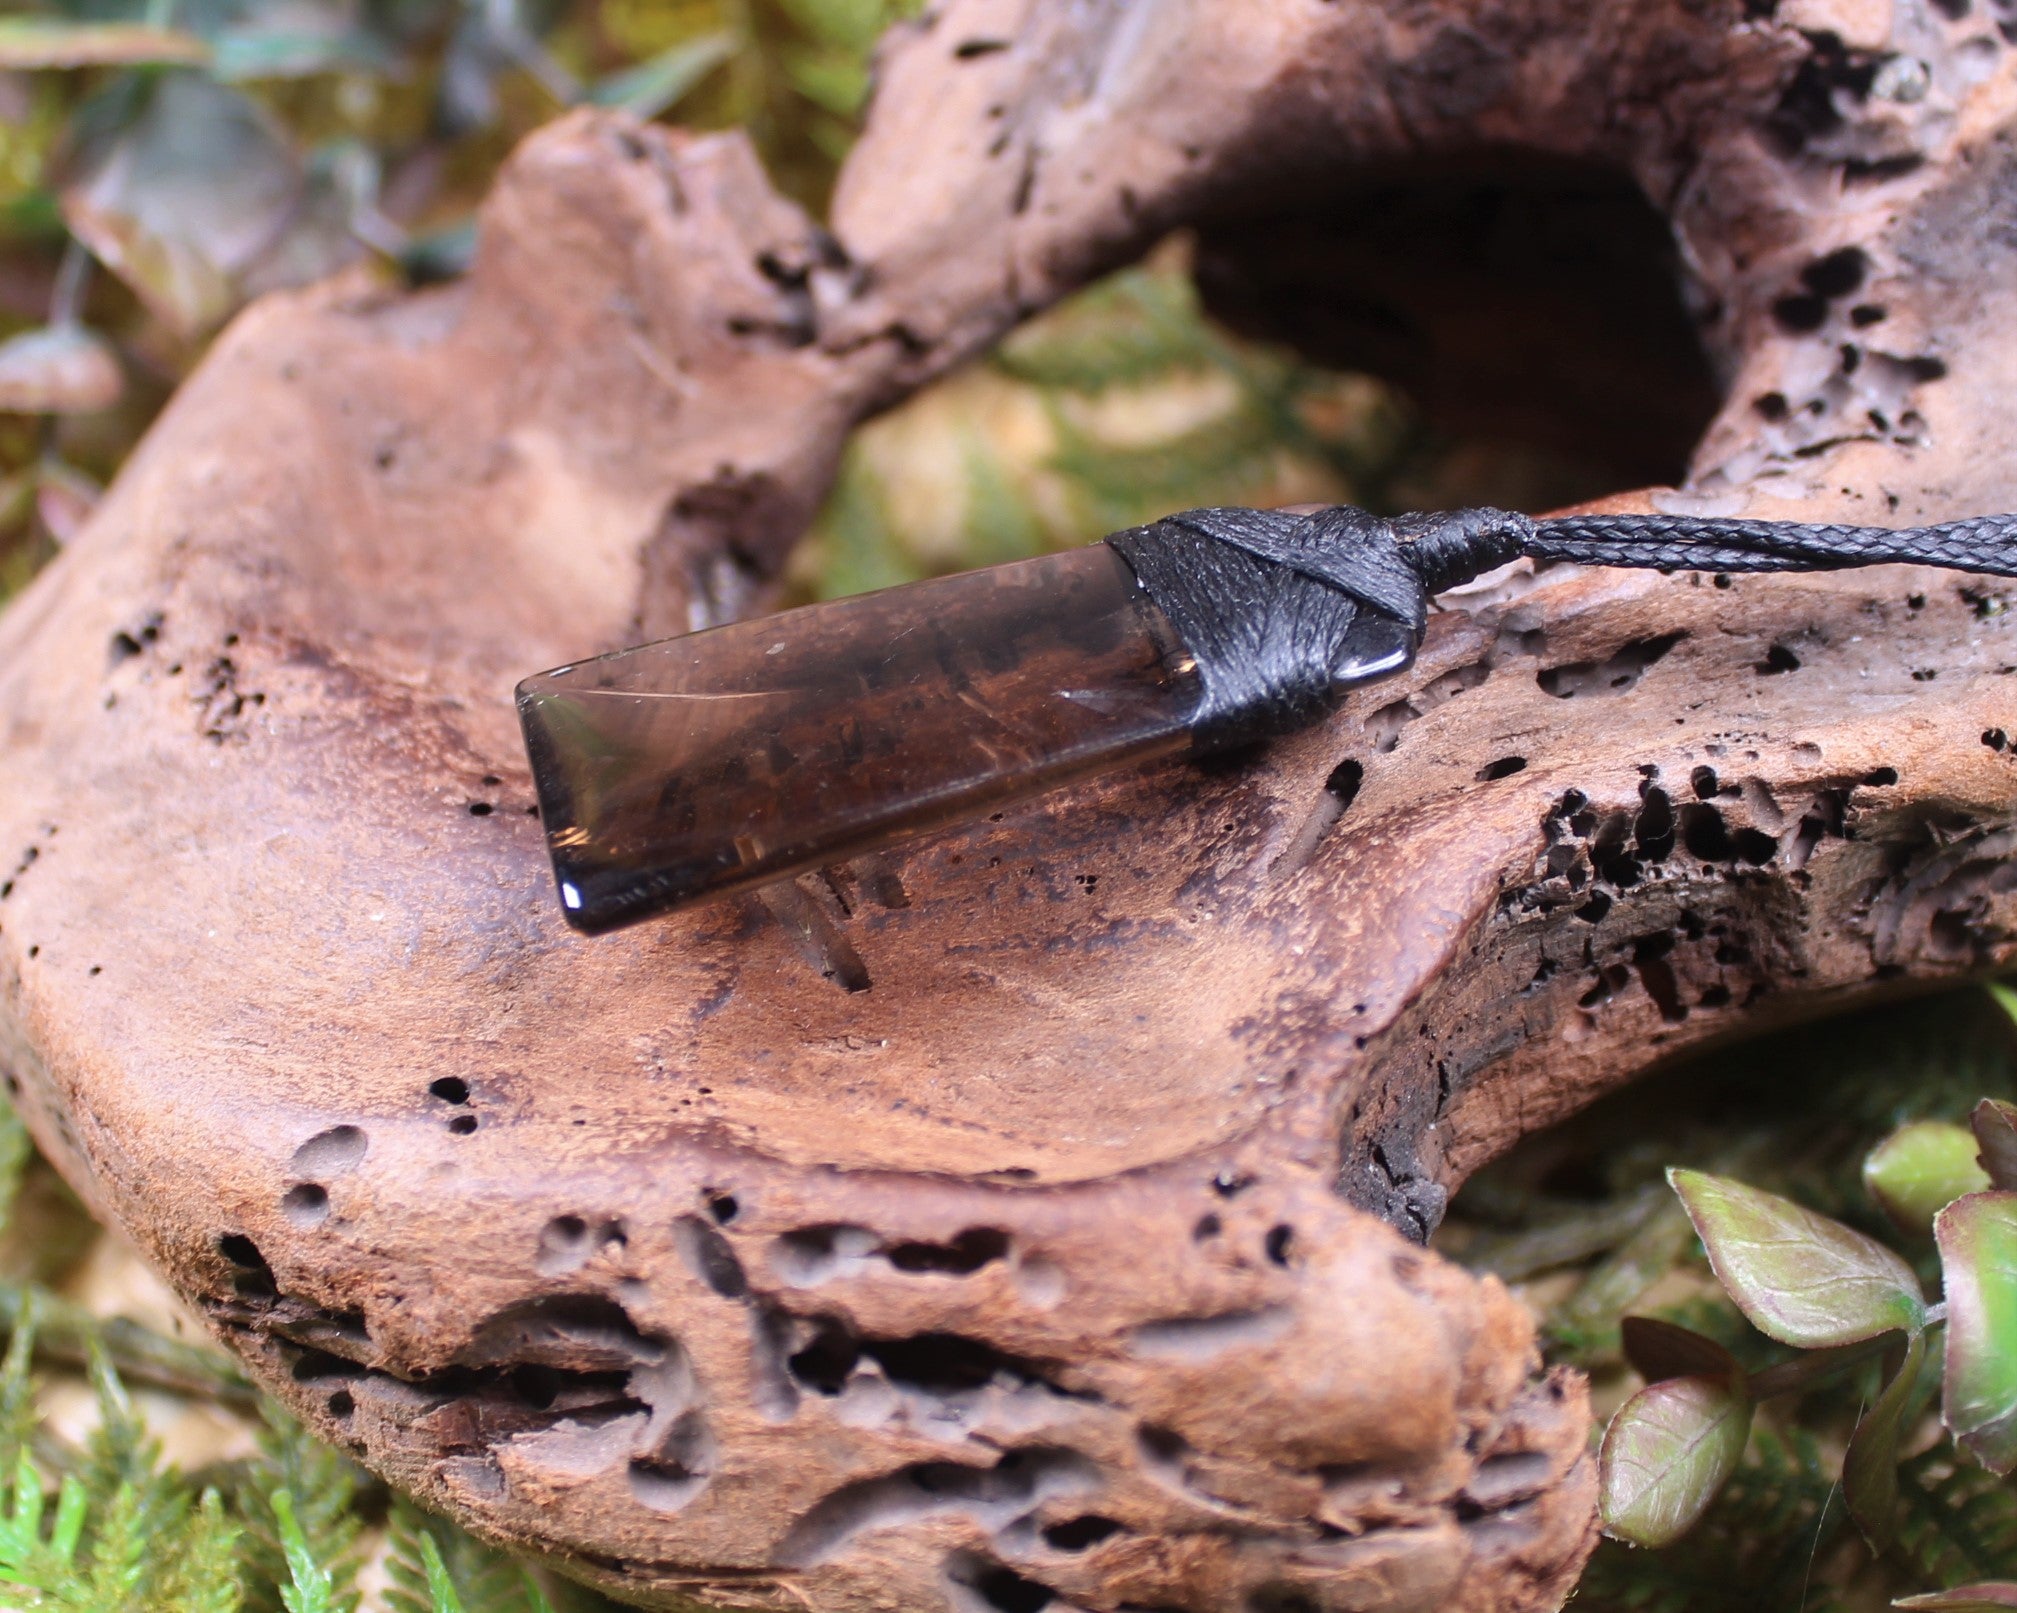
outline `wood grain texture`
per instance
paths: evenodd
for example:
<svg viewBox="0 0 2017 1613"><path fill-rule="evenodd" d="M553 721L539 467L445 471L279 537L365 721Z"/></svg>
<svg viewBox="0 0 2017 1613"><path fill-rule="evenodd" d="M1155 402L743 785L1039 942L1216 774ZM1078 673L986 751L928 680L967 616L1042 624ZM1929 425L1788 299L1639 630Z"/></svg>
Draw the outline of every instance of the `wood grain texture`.
<svg viewBox="0 0 2017 1613"><path fill-rule="evenodd" d="M1604 162L1629 173L1673 224L1724 399L1683 490L1631 494L1631 507L1902 521L2010 507L2017 74L1995 20L1840 0L1607 6L952 0L894 38L827 236L769 191L745 145L574 115L529 140L500 180L465 284L406 296L352 281L259 304L218 343L81 536L0 622L0 1057L44 1146L293 1407L427 1502L642 1602L782 1609L1531 1609L1561 1601L1593 1539L1588 1409L1579 1379L1542 1371L1527 1316L1504 1290L1418 1247L1456 1182L1517 1139L1682 1047L2009 962L2017 910L2017 643L1996 587L1899 569L1790 580L1521 572L1448 601L1411 676L1238 765L1144 769L786 888L590 942L568 935L553 900L508 696L524 672L750 608L822 494L846 429L1178 223L1206 229L1223 298L1272 282L1265 208L1423 158Z"/></svg>

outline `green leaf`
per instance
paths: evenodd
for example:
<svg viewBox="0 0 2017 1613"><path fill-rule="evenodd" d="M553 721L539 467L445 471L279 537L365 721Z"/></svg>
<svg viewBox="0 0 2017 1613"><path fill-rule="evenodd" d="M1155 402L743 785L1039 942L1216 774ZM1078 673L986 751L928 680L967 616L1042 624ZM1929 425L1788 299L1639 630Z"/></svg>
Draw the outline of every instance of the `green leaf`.
<svg viewBox="0 0 2017 1613"><path fill-rule="evenodd" d="M1999 1613L2003 1610L2017 1609L2017 1581L1985 1581L1894 1600L1891 1605L1898 1608L1922 1610L1926 1613Z"/></svg>
<svg viewBox="0 0 2017 1613"><path fill-rule="evenodd" d="M1899 1529L1889 1556L1907 1569L1912 1587L1937 1587L2004 1578L2017 1574L2017 1490L1973 1462L1950 1441L1942 1439L1900 1465Z"/></svg>
<svg viewBox="0 0 2017 1613"><path fill-rule="evenodd" d="M149 1505L132 1483L119 1483L108 1502L91 1509L92 1538L86 1575L94 1603L116 1609L152 1602L141 1594L153 1568L161 1566L161 1559L153 1554L172 1531L159 1529L148 1515Z"/></svg>
<svg viewBox="0 0 2017 1613"><path fill-rule="evenodd" d="M1827 1560L1850 1528L1839 1494L1838 1460L1823 1458L1812 1439L1796 1427L1779 1434L1768 1419L1759 1419L1741 1463L1705 1516L1676 1550L1642 1551L1616 1540L1602 1540L1570 1606L1587 1613L1847 1613L1829 1599L1808 1596L1814 1559Z"/></svg>
<svg viewBox="0 0 2017 1613"><path fill-rule="evenodd" d="M1985 1098L1971 1112L1969 1125L1980 1150L1978 1163L1987 1176L1989 1185L2002 1190L2017 1190L2017 1105Z"/></svg>
<svg viewBox="0 0 2017 1613"><path fill-rule="evenodd" d="M1741 1370L1735 1357L1719 1342L1691 1329L1655 1317L1628 1316L1621 1319L1621 1343L1626 1362L1649 1384L1675 1378L1694 1376L1734 1378Z"/></svg>
<svg viewBox="0 0 2017 1613"><path fill-rule="evenodd" d="M1874 1551L1881 1551L1890 1543L1895 1527L1899 1492L1898 1475L1899 1448L1925 1356L1924 1332L1911 1333L1900 1368L1853 1431L1845 1456L1843 1468L1844 1499L1853 1519Z"/></svg>
<svg viewBox="0 0 2017 1613"><path fill-rule="evenodd" d="M638 64L598 80L589 88L586 98L594 104L623 110L643 120L655 119L691 92L712 71L735 55L738 43L735 35L724 31L702 35L679 43Z"/></svg>
<svg viewBox="0 0 2017 1613"><path fill-rule="evenodd" d="M1039 387L1096 396L1115 386L1137 385L1227 366L1232 360L1222 341L1206 321L1191 277L1138 267L1115 275L1010 335L997 350L992 361L1006 373Z"/></svg>
<svg viewBox="0 0 2017 1613"><path fill-rule="evenodd" d="M1921 1121L1902 1126L1867 1155L1863 1169L1865 1187L1901 1230L1924 1234L1940 1209L1963 1194L1982 1190L1992 1184L1977 1159L1978 1137L1966 1127L1944 1122Z"/></svg>
<svg viewBox="0 0 2017 1613"><path fill-rule="evenodd" d="M305 176L288 142L266 110L244 94L194 72L173 72L144 83L123 83L79 113L81 134L59 191L64 218L73 233L162 320L185 338L204 332L232 309L237 295L233 280L272 248L300 200Z"/></svg>
<svg viewBox="0 0 2017 1613"><path fill-rule="evenodd" d="M1733 1378L1683 1377L1648 1385L1621 1407L1606 1430L1600 1450L1600 1515L1606 1533L1642 1546L1663 1546L1683 1536L1701 1517L1738 1464L1748 1437L1754 1407L1739 1382Z"/></svg>
<svg viewBox="0 0 2017 1613"><path fill-rule="evenodd" d="M60 1560L67 1563L74 1557L86 1520L88 1496L82 1481L74 1474L65 1476L59 1487L57 1508L51 1531L50 1548Z"/></svg>
<svg viewBox="0 0 2017 1613"><path fill-rule="evenodd" d="M1941 1261L1947 1316L1943 1417L1954 1438L1990 1471L2005 1475L2017 1466L2017 1193L1991 1192L1970 1195L1946 1207L1935 1221L1935 1235Z"/></svg>
<svg viewBox="0 0 2017 1613"><path fill-rule="evenodd" d="M867 64L858 54L843 48L824 47L792 51L783 58L785 69L793 88L813 104L840 118L854 118L867 100L871 81Z"/></svg>
<svg viewBox="0 0 2017 1613"><path fill-rule="evenodd" d="M387 1530L385 1607L392 1613L521 1613L552 1613L552 1606L522 1563L442 1519L428 1517L409 1502L396 1502Z"/></svg>
<svg viewBox="0 0 2017 1613"><path fill-rule="evenodd" d="M178 1613L237 1613L243 1599L237 1552L241 1531L226 1517L221 1497L215 1489L205 1489L201 1495L182 1538L176 1558L164 1574L159 1601L163 1607L172 1607Z"/></svg>
<svg viewBox="0 0 2017 1613"><path fill-rule="evenodd" d="M159 65L203 65L210 60L210 49L200 37L177 30L137 24L76 22L25 18L0 19L0 70L69 69L89 67Z"/></svg>
<svg viewBox="0 0 2017 1613"><path fill-rule="evenodd" d="M896 8L880 0L781 0L782 8L802 31L820 42L864 52L872 48L887 22L893 17Z"/></svg>
<svg viewBox="0 0 2017 1613"><path fill-rule="evenodd" d="M301 1425L268 1400L260 1408L269 1426L261 1438L261 1456L236 1492L246 1535L241 1548L254 1586L278 1586L279 1605L285 1608L297 1557L302 1551L327 1581L322 1607L330 1613L343 1613L359 1600L352 1586L357 1567L356 1540L361 1526L356 1507L359 1470L348 1458L313 1438ZM275 1495L285 1492L289 1521L283 1525ZM256 1597L261 1610L274 1607L272 1591Z"/></svg>
<svg viewBox="0 0 2017 1613"><path fill-rule="evenodd" d="M39 1540L44 1500L40 1475L25 1449L17 1458L10 1520L19 1535Z"/></svg>
<svg viewBox="0 0 2017 1613"><path fill-rule="evenodd" d="M824 559L821 596L839 597L913 581L922 573L916 561L902 551L890 522L879 477L858 445L849 446L816 528Z"/></svg>
<svg viewBox="0 0 2017 1613"><path fill-rule="evenodd" d="M31 1372L39 1323L38 1290L26 1289L12 1323L13 1328L4 1361L0 1366L0 1467L18 1472L28 1450L36 1425L35 1382Z"/></svg>
<svg viewBox="0 0 2017 1613"><path fill-rule="evenodd" d="M105 1493L120 1482L137 1482L153 1475L158 1463L158 1445L152 1441L116 1369L112 1366L102 1340L94 1335L86 1340L86 1366L97 1401L98 1421L89 1438L86 1474L94 1480L93 1488Z"/></svg>
<svg viewBox="0 0 2017 1613"><path fill-rule="evenodd" d="M26 1167L33 1154L33 1144L13 1104L0 1095L0 1227L4 1227L11 1219Z"/></svg>
<svg viewBox="0 0 2017 1613"><path fill-rule="evenodd" d="M1754 1326L1779 1342L1810 1348L1854 1343L1894 1329L1917 1331L1924 1326L1925 1306L1916 1277L1902 1258L1870 1237L1785 1199L1732 1180L1695 1171L1673 1170L1667 1174L1705 1247L1716 1276Z"/></svg>
<svg viewBox="0 0 2017 1613"><path fill-rule="evenodd" d="M1562 1200L1521 1189L1507 1226L1481 1227L1458 1257L1470 1270L1495 1275L1511 1284L1564 1267L1582 1265L1617 1248L1653 1215L1667 1210L1687 1229L1686 1219L1662 1182L1646 1182L1604 1200Z"/></svg>
<svg viewBox="0 0 2017 1613"><path fill-rule="evenodd" d="M302 77L334 72L381 73L393 69L395 60L380 41L365 31L340 27L296 28L255 25L221 31L213 42L212 76L227 82Z"/></svg>
<svg viewBox="0 0 2017 1613"><path fill-rule="evenodd" d="M95 1332L85 1339L87 1368L97 1398L98 1422L87 1442L85 1460L74 1475L90 1508L89 1549L82 1573L88 1605L114 1607L162 1605L157 1583L176 1563L195 1498L189 1487L163 1462L161 1449L134 1407L101 1335Z"/></svg>
<svg viewBox="0 0 2017 1613"><path fill-rule="evenodd" d="M1694 1232L1681 1204L1663 1195L1659 1206L1643 1218L1637 1228L1591 1269L1580 1285L1554 1307L1547 1318L1547 1332L1555 1349L1579 1361L1595 1361L1617 1346L1621 1313L1680 1261L1693 1244Z"/></svg>
<svg viewBox="0 0 2017 1613"><path fill-rule="evenodd" d="M288 1613L348 1613L357 1598L342 1591L338 1573L318 1559L298 1518L295 1496L285 1488L272 1492L270 1504L285 1558L289 1579L281 1587L281 1600Z"/></svg>
<svg viewBox="0 0 2017 1613"><path fill-rule="evenodd" d="M973 564L992 564L1025 559L1044 551L1046 535L1038 513L993 446L974 430L962 431L961 453L966 473L965 517L962 550Z"/></svg>
<svg viewBox="0 0 2017 1613"><path fill-rule="evenodd" d="M423 1531L420 1536L419 1546L433 1613L464 1613L463 1605L441 1556L440 1548L431 1531Z"/></svg>
<svg viewBox="0 0 2017 1613"><path fill-rule="evenodd" d="M86 1491L75 1475L66 1476L59 1489L57 1510L48 1541L41 1534L44 1505L41 1478L24 1453L17 1467L12 1512L0 1529L0 1580L56 1595L73 1604L86 1601L75 1561L89 1503Z"/></svg>

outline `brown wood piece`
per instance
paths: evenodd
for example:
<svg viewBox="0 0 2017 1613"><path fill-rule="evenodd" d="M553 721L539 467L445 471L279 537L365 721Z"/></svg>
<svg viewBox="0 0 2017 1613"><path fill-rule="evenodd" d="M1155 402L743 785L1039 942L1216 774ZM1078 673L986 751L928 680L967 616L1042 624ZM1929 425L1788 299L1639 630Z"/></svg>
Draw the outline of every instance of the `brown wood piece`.
<svg viewBox="0 0 2017 1613"><path fill-rule="evenodd" d="M2017 73L1993 15L1838 1L1350 5L950 1L892 39L828 237L770 192L745 145L574 114L529 140L500 179L467 282L409 296L352 280L255 306L187 384L84 533L0 622L0 1056L40 1141L287 1403L422 1500L641 1602L779 1609L1532 1609L1561 1601L1594 1537L1584 1386L1541 1368L1529 1319L1507 1293L1413 1244L1479 1162L1670 1053L1883 990L1921 989L2011 960L2017 651L2001 585L1897 569L1773 581L1552 571L1450 600L1413 675L1242 765L1121 776L814 881L590 942L568 935L553 900L508 696L524 672L749 608L816 505L848 428L1177 224L1205 229L1221 299L1282 280L1257 207L1420 160L1610 164L1672 221L1724 400L1681 491L1632 495L1637 507L1899 522L2017 506L2008 440ZM1478 363L1463 386L1483 415L1551 409L1549 375Z"/></svg>

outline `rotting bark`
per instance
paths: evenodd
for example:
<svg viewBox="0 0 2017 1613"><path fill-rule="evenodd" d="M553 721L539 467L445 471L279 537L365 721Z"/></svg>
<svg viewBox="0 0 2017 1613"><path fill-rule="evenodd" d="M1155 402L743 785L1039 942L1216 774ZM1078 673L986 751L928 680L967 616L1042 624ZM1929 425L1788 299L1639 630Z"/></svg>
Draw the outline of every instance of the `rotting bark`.
<svg viewBox="0 0 2017 1613"><path fill-rule="evenodd" d="M1178 223L1202 227L1216 297L1296 331L1283 266L1327 261L1271 253L1266 217L1401 164L1518 152L1622 168L1672 222L1725 398L1682 491L1631 495L1641 507L1902 521L2017 506L2001 403L2017 361L2004 304L2017 232L2017 79L1998 11L1804 0L1762 5L952 4L889 47L876 108L823 235L767 189L743 145L574 116L528 142L498 186L468 283L407 297L353 283L259 305L184 390L84 535L0 624L1 1053L38 1138L292 1406L421 1498L639 1600L779 1608L1538 1609L1562 1599L1591 1541L1593 1484L1581 1383L1540 1369L1527 1319L1505 1292L1415 1247L1458 1179L1520 1135L1703 1039L2008 962L2017 903L2017 652L1997 589L1899 569L1799 579L1516 574L1449 603L1414 674L1239 766L1148 769L789 888L589 943L567 936L552 901L507 694L523 672L749 607L821 494L846 428ZM1458 390L1502 419L1520 367L1476 363ZM1420 306L1422 343L1466 339Z"/></svg>

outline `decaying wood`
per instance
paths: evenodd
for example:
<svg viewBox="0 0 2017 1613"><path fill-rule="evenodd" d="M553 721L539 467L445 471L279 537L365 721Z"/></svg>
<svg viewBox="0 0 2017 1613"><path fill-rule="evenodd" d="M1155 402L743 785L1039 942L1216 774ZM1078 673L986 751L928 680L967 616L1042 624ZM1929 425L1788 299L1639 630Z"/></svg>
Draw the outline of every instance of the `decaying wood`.
<svg viewBox="0 0 2017 1613"><path fill-rule="evenodd" d="M1724 397L1684 490L1632 495L1639 507L1898 521L2017 506L2009 455L2017 78L1998 9L1866 0L1341 5L951 0L888 47L876 107L824 235L769 191L743 144L574 116L529 141L500 182L467 283L411 296L351 283L260 304L185 388L87 531L0 623L0 1050L38 1137L293 1407L424 1500L642 1601L778 1608L1530 1609L1560 1601L1593 1537L1582 1385L1540 1369L1529 1322L1505 1292L1416 1246L1466 1171L1666 1053L1890 985L1921 987L2011 958L2017 649L1995 588L1903 570L1715 585L1700 576L1519 574L1450 604L1413 675L1257 758L1110 780L827 878L588 943L565 934L552 899L508 697L523 672L749 607L821 495L846 428L1179 223L1202 228L1216 297L1287 334L1378 299L1330 197L1421 160L1608 163L1672 221ZM1433 372L1481 415L1552 419L1546 369L1460 360ZM1417 298L1417 351L1466 345L1464 318ZM1562 328L1563 376L1595 374Z"/></svg>

